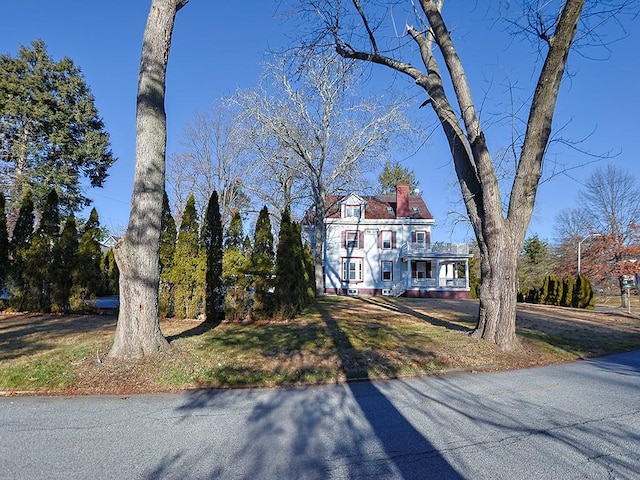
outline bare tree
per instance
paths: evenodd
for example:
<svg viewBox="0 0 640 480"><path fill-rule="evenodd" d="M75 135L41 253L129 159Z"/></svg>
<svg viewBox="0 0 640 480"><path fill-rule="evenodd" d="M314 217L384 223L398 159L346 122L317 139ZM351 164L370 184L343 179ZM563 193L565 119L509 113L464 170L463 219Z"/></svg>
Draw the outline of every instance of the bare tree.
<svg viewBox="0 0 640 480"><path fill-rule="evenodd" d="M268 65L261 85L256 89L237 93L235 97L253 134L251 140L257 162L254 171L259 174L258 190L271 193L269 197L278 210L282 211L300 198L306 198L314 209L314 252L317 294L323 294L323 274L324 222L327 195L357 189L368 172L375 170L375 165L382 163L394 136L410 128L398 104L386 105L355 95L357 76L352 62L344 62L334 55L312 55L292 73L284 61Z"/></svg>
<svg viewBox="0 0 640 480"><path fill-rule="evenodd" d="M120 308L114 342L108 356L114 358L137 358L168 347L168 343L161 332L158 319L159 247L165 176L166 134L166 117L164 105L166 72L176 12L189 0L152 0L143 39L137 97L136 120L136 159L133 190L129 222L125 234L116 246L114 252L120 273Z"/></svg>
<svg viewBox="0 0 640 480"><path fill-rule="evenodd" d="M197 113L184 129L181 140L184 151L171 156L168 163L167 182L171 187L176 217L180 217L189 194L194 194L197 210L201 212L206 211L209 200L214 191L218 192L221 217L224 226L228 225L235 209L242 209L247 206L247 197L243 188L243 179L251 166L246 163L247 156L242 154L244 148L244 140L237 125L237 114L229 104L220 102L210 109Z"/></svg>
<svg viewBox="0 0 640 480"><path fill-rule="evenodd" d="M526 128L518 150L516 167L507 204L503 206L499 179L465 72L450 31L441 14L443 0L423 0L410 2L415 23L406 27L401 47L385 42L385 22L395 28L394 16L402 2L373 2L325 0L310 0L301 4L302 12L321 20L323 32L315 31L314 46L319 45L322 39L329 39L336 51L346 59L355 59L386 67L410 78L428 94L424 105L430 105L439 120L449 145L464 203L480 249L481 263L481 280L479 314L474 334L511 351L519 345L515 332L517 277L517 261L530 220L541 175L544 156L550 137L555 107L568 56L581 20L594 19L598 12L589 9L588 16L583 15L585 0L567 0L561 3L534 1L522 3L527 11L511 24L519 31L542 43L546 50L539 52L543 61L535 89L532 95ZM605 15L611 15L611 2L593 3L595 9L601 4ZM457 101L458 113L448 98L451 90Z"/></svg>
<svg viewBox="0 0 640 480"><path fill-rule="evenodd" d="M612 164L608 164L596 169L588 178L578 195L579 209L562 212L556 221L558 230L562 227L563 234L561 244L573 246L573 255L581 243L582 271L605 290L618 288L621 296L622 306L628 306L623 283L624 275L633 275L637 270L636 262L640 252L640 198L637 193L640 189L636 178L629 172ZM580 229L570 229L572 223L579 224ZM571 221L578 218L578 222Z"/></svg>

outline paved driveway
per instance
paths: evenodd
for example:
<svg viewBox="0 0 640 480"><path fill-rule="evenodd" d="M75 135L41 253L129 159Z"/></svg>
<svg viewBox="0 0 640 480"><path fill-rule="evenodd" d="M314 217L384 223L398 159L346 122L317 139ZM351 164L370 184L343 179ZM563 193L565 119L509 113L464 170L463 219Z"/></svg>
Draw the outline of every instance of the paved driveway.
<svg viewBox="0 0 640 480"><path fill-rule="evenodd" d="M441 377L303 388L200 391L176 394L88 397L44 397L0 398L0 477L7 479L341 479L577 479L640 478L640 351L569 364L502 373L456 374Z"/></svg>

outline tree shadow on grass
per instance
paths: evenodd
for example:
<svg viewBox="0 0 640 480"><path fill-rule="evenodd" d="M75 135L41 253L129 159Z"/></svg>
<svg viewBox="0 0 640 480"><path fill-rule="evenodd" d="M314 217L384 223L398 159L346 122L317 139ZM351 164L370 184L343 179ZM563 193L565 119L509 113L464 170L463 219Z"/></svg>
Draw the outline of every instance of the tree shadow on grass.
<svg viewBox="0 0 640 480"><path fill-rule="evenodd" d="M199 336L219 326L221 322L208 322L204 321L204 322L199 323L195 326L180 333L173 335L165 335L166 340L171 344L175 340Z"/></svg>
<svg viewBox="0 0 640 480"><path fill-rule="evenodd" d="M391 302L386 299L378 297L356 297L363 302L398 313L406 314L435 326L442 327L451 330L466 332L470 332L474 329L462 325L437 318L418 311L406 305L401 304L397 302Z"/></svg>

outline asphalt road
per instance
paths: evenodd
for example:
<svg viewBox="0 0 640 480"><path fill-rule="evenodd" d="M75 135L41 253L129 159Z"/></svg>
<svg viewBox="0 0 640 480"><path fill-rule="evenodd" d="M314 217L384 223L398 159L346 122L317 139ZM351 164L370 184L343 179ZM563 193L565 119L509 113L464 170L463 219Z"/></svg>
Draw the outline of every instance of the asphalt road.
<svg viewBox="0 0 640 480"><path fill-rule="evenodd" d="M86 397L26 397L0 398L0 479L391 479L640 479L640 351L569 364L501 373L461 373L441 377L303 388L199 391L180 394Z"/></svg>

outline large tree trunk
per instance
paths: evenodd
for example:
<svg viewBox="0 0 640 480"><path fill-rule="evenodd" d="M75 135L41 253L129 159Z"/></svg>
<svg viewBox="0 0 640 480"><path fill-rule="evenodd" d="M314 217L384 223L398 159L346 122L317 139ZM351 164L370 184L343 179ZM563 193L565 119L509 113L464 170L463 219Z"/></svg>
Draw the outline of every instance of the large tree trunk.
<svg viewBox="0 0 640 480"><path fill-rule="evenodd" d="M532 100L526 131L513 183L506 217L503 210L503 201L496 172L462 64L447 27L440 13L443 1L421 0L420 5L430 28L407 26L407 31L418 47L425 69L421 70L413 65L379 52L374 35L376 28L371 28L360 2L353 1L354 9L363 22L372 49L365 51L354 50L351 42L343 41L339 35L339 22L330 26L337 52L344 57L380 64L409 76L428 93L427 103L431 105L442 126L450 148L463 199L481 251L481 278L478 322L473 334L496 344L506 350L513 350L519 344L515 333L517 285L516 280L517 259L522 247L533 209L545 151L549 140L556 102L567 59L585 0L567 0L561 8L553 35L549 37L550 29L542 31L540 37L548 42L548 51ZM442 56L458 105L459 118L448 99L440 69L432 49L435 41Z"/></svg>
<svg viewBox="0 0 640 480"><path fill-rule="evenodd" d="M319 193L314 202L315 207L314 230L314 259L315 275L316 297L325 295L324 280L324 253L325 231L325 227L324 223L326 210L326 206L325 202L326 196L323 190L318 189Z"/></svg>
<svg viewBox="0 0 640 480"><path fill-rule="evenodd" d="M108 355L113 358L137 358L167 348L168 343L160 331L158 316L159 248L165 176L166 138L166 118L164 106L166 72L176 12L189 0L153 0L148 17L143 40L137 99L136 122L136 159L134 185L128 229L113 252L120 272L120 307L114 343Z"/></svg>

